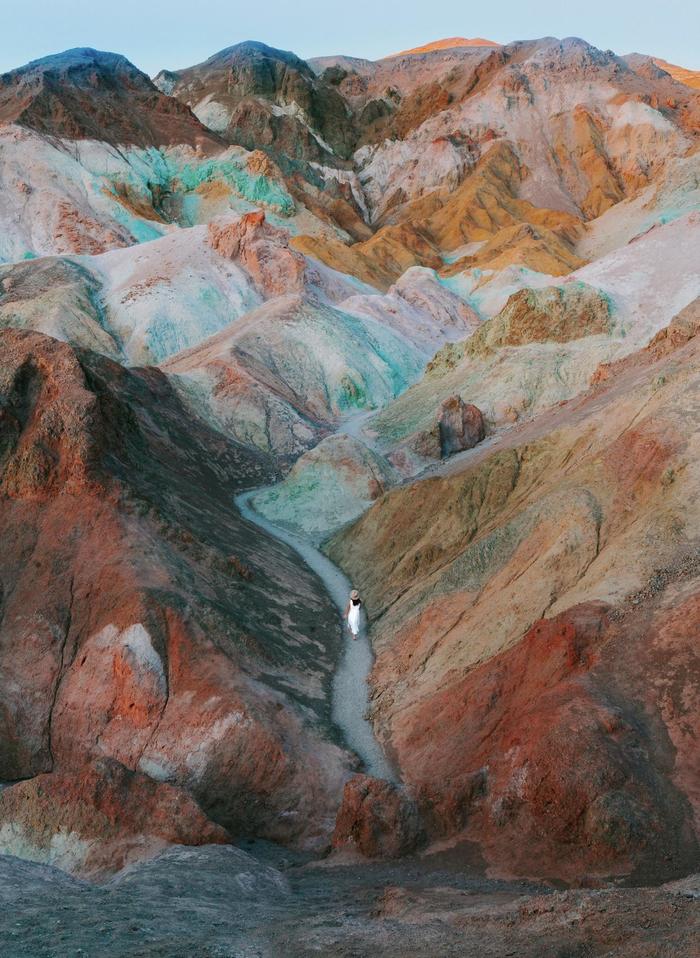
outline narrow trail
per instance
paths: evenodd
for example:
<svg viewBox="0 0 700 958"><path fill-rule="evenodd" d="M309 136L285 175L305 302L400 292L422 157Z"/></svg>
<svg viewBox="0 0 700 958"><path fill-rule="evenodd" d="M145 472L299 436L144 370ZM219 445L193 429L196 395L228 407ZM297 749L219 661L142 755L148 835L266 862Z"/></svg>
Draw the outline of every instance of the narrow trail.
<svg viewBox="0 0 700 958"><path fill-rule="evenodd" d="M369 702L367 678L374 659L364 625L356 641L349 636L347 628L343 627L343 648L333 681L332 692L332 719L343 733L346 744L362 759L368 774L395 782L397 778L376 738L371 724L365 717ZM272 523L253 508L250 500L267 487L261 487L239 494L234 501L245 518L295 550L322 581L342 617L352 587L350 581L336 565L308 540Z"/></svg>
<svg viewBox="0 0 700 958"><path fill-rule="evenodd" d="M377 415L378 410L370 409L361 412L347 418L337 427L336 434L343 434L355 439L363 443L372 450L381 454L376 439L375 435L368 432L366 428L371 421L373 417Z"/></svg>

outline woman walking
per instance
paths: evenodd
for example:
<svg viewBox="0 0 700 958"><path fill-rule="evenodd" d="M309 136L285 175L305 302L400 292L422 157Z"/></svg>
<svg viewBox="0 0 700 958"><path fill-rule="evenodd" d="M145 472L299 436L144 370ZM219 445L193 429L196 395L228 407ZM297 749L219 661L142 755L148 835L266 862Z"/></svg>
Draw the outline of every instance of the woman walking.
<svg viewBox="0 0 700 958"><path fill-rule="evenodd" d="M353 589L345 611L345 616L353 639L357 639L360 629L361 608L362 604L359 593L356 589Z"/></svg>

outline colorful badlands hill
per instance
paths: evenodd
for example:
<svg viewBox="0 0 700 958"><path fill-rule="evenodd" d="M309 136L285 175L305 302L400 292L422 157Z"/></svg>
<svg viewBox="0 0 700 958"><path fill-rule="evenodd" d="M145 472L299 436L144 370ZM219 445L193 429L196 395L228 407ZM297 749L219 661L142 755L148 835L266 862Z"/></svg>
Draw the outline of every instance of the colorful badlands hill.
<svg viewBox="0 0 700 958"><path fill-rule="evenodd" d="M674 79L695 89L700 89L700 71L696 70L691 70L671 64L664 60L656 58L653 60L660 68L670 74Z"/></svg>
<svg viewBox="0 0 700 958"><path fill-rule="evenodd" d="M475 38L469 39L461 37L452 37L438 40L419 46L402 51L390 56L395 57L427 53L449 49L468 47L497 47L501 45L493 41L480 38Z"/></svg>
<svg viewBox="0 0 700 958"><path fill-rule="evenodd" d="M461 869L579 884L676 880L698 869L700 667L698 652L697 302L700 295L700 94L645 56L617 56L574 38L498 44L450 39L375 62L338 55L307 61L256 42L237 44L192 67L162 70L153 82L121 56L80 49L37 61L0 77L0 781L0 851L101 880L173 846L271 839L298 854L379 857L448 849ZM234 507L235 492L274 483L255 502L275 522L318 539L364 592L376 660L371 676L371 722L402 779L399 785L368 779L331 722L332 680L343 646L335 611L321 584L288 547L245 522ZM445 442L446 411L468 409L487 434L472 450L456 433ZM463 904L416 895L415 913L459 915ZM385 928L408 907L398 892L373 909Z"/></svg>

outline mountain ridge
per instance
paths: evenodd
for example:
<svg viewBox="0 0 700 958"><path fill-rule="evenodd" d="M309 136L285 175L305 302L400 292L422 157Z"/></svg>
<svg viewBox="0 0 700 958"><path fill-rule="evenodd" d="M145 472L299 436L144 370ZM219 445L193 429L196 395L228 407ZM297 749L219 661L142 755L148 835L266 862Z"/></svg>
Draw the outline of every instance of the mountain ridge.
<svg viewBox="0 0 700 958"><path fill-rule="evenodd" d="M200 124L188 109L178 102L162 96L148 76L122 55L81 47L38 59L0 76L0 123L16 122L42 133L77 139L97 138L112 142L145 146L179 142L211 148L219 143L215 135Z"/></svg>

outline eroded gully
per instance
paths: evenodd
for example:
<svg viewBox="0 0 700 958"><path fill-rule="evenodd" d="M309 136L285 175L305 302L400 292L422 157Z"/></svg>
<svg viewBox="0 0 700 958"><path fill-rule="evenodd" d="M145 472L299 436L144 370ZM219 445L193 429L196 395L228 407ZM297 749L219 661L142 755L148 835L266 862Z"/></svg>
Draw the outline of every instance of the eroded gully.
<svg viewBox="0 0 700 958"><path fill-rule="evenodd" d="M347 629L343 628L343 646L332 684L332 719L343 734L346 744L362 759L367 773L378 778L395 781L396 777L374 734L372 726L366 717L369 702L367 678L372 665L373 655L364 626L357 639L352 639ZM235 501L244 518L294 549L321 581L342 617L351 589L351 583L341 570L306 538L275 525L253 508L251 501L263 488L257 488L238 495Z"/></svg>

